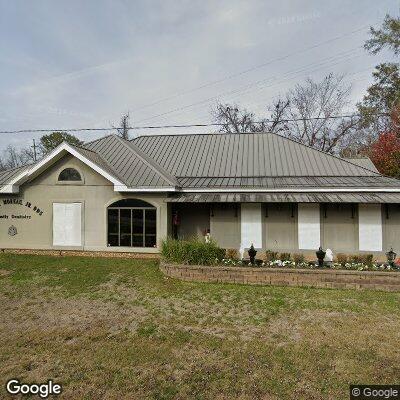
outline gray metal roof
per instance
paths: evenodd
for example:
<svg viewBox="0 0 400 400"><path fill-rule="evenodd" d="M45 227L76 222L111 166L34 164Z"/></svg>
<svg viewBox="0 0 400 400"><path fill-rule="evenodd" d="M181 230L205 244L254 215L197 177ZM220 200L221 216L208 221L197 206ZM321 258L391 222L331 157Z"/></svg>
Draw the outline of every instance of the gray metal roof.
<svg viewBox="0 0 400 400"><path fill-rule="evenodd" d="M224 177L208 178L210 177L200 177L178 178L180 186L186 189L195 188L214 188L262 188L266 189L275 188L300 188L304 187L315 188L330 188L334 187L351 188L365 188L400 187L400 181L388 177L376 176L368 176L354 177L350 176L328 177L320 177L316 176L308 177L240 177L236 178Z"/></svg>
<svg viewBox="0 0 400 400"><path fill-rule="evenodd" d="M24 171L31 167L31 165L27 165L25 166L19 167L3 171L0 171L0 189L13 180L13 179Z"/></svg>
<svg viewBox="0 0 400 400"><path fill-rule="evenodd" d="M113 135L112 135L87 144L84 146L90 150L99 154L103 160L107 163L115 175L119 177L121 181L129 187L168 187L179 185L174 176L172 176L161 167L157 166L156 162L152 160L132 143Z"/></svg>
<svg viewBox="0 0 400 400"><path fill-rule="evenodd" d="M132 141L144 152L166 170L176 177L255 177L259 176L268 177L297 176L376 176L380 174L345 160L312 148L276 134L266 133L255 133L253 134L214 134L141 136Z"/></svg>
<svg viewBox="0 0 400 400"><path fill-rule="evenodd" d="M165 200L166 202L179 203L219 203L224 202L231 203L252 202L261 203L259 202L280 203L346 203L373 203L377 204L392 203L400 203L400 193L358 193L353 193L180 193L172 195Z"/></svg>
<svg viewBox="0 0 400 400"><path fill-rule="evenodd" d="M378 173L379 172L370 158L366 157L362 157L364 158L346 158L344 159L354 164L358 165L362 167Z"/></svg>
<svg viewBox="0 0 400 400"><path fill-rule="evenodd" d="M196 189L249 188L279 189L302 188L343 188L351 190L361 188L400 188L400 180L382 176L373 169L369 161L357 159L351 162L323 152L281 136L269 133L257 133L253 134L217 134L141 136L129 142L115 135L110 135L86 144L82 147L73 146L76 150L129 188L184 189L192 190ZM27 166L19 169L0 172L0 187L10 181Z"/></svg>
<svg viewBox="0 0 400 400"><path fill-rule="evenodd" d="M101 168L106 172L112 176L119 180L123 180L122 179L114 169L110 167L110 165L97 153L91 150L84 148L76 146L71 146L82 155L94 163Z"/></svg>

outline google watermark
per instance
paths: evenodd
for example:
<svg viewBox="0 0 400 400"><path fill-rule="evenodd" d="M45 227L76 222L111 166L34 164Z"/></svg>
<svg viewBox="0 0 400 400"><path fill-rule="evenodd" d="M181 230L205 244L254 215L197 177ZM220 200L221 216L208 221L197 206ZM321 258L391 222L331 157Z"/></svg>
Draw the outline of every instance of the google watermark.
<svg viewBox="0 0 400 400"><path fill-rule="evenodd" d="M13 379L15 378L9 380L6 384L6 391L11 395L36 395L43 399L47 398L51 395L60 395L62 392L62 385L55 383L51 380L49 380L45 383L21 383L19 379Z"/></svg>
<svg viewBox="0 0 400 400"><path fill-rule="evenodd" d="M350 385L350 400L381 399L400 399L400 385Z"/></svg>

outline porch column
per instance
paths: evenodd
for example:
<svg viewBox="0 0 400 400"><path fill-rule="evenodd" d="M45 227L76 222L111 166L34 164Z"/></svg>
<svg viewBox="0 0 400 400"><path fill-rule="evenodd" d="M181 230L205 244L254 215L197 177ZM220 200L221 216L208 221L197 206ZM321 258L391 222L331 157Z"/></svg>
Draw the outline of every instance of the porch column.
<svg viewBox="0 0 400 400"><path fill-rule="evenodd" d="M262 218L261 203L241 203L241 247L246 248L250 248L251 244L256 248L262 248Z"/></svg>
<svg viewBox="0 0 400 400"><path fill-rule="evenodd" d="M381 204L359 204L359 251L382 251L382 221Z"/></svg>
<svg viewBox="0 0 400 400"><path fill-rule="evenodd" d="M298 203L298 243L299 249L308 250L315 250L319 248L321 244L320 229L320 205L315 203Z"/></svg>

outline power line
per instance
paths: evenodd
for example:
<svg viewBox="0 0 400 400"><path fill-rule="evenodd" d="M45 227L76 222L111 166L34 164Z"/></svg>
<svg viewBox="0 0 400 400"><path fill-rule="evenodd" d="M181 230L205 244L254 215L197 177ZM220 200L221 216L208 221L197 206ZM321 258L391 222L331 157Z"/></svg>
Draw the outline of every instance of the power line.
<svg viewBox="0 0 400 400"><path fill-rule="evenodd" d="M72 132L95 131L107 131L118 130L119 128L110 127L106 128L69 128L59 129L61 128L53 129L30 129L7 131L0 131L0 134L34 133L57 132ZM169 125L145 126L136 126L126 127L127 130L154 129L181 128L202 127L223 126L227 123L200 123L198 124L191 124ZM316 120L337 119L361 117L361 114L350 114L346 115L337 115L321 117L296 118L292 119L283 119L278 122L288 122L294 122ZM271 123L275 120L265 119L261 121L255 121L254 124ZM377 117L387 117L387 114L378 114Z"/></svg>
<svg viewBox="0 0 400 400"><path fill-rule="evenodd" d="M199 105L205 104L218 99L223 96L242 93L251 90L253 87L271 80L277 80L277 76L270 76L243 86L237 89L227 91L207 98L202 100L166 111L165 112L141 119L137 122L143 122L147 121L190 108ZM286 72L283 76L288 76L293 75L292 79L298 75L304 73L310 73L309 68L313 69L312 72L319 69L334 65L336 65L342 61L348 61L353 58L360 56L355 53L356 50L361 49L361 46L341 52L333 56L328 57L313 63ZM256 88L256 90L270 87L289 79L287 78L282 81L276 82L263 87ZM334 63L329 63L329 61L334 61ZM315 69L318 65L320 68Z"/></svg>
<svg viewBox="0 0 400 400"><path fill-rule="evenodd" d="M293 56L319 47L338 40L342 39L346 37L362 31L365 29L370 27L370 25L365 25L357 29L316 44L268 61L249 68L226 76L220 79L208 82L201 85L185 91L179 92L170 96L165 97L154 102L135 108L133 112L139 111L159 104L166 101L195 92L195 91L218 84L223 82L243 75L253 71L267 66L276 62L282 61Z"/></svg>

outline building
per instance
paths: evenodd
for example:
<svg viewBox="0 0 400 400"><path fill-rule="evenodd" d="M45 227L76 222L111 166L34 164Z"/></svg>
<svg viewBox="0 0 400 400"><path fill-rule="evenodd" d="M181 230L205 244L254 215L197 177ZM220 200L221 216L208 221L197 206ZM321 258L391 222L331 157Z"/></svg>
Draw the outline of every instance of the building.
<svg viewBox="0 0 400 400"><path fill-rule="evenodd" d="M43 159L32 165L0 173L0 248L49 249L112 251L158 252L163 238L172 235L181 238L204 235L208 232L224 248L248 248L252 242L256 248L288 252L314 253L317 247L330 248L335 252L353 253L366 252L381 256L392 247L399 251L400 223L400 181L380 175L369 160L345 160L272 133L258 134L222 134L142 136L130 141L111 135L78 147L63 143Z"/></svg>

